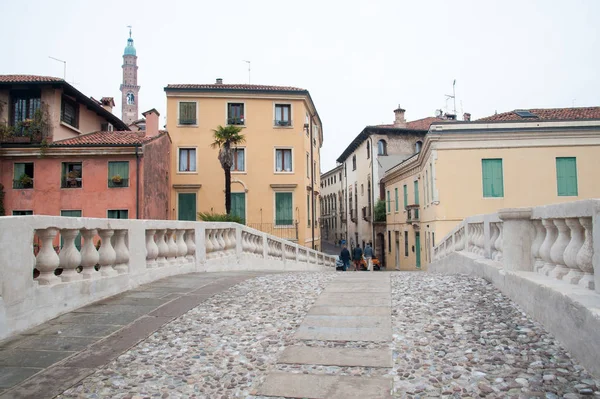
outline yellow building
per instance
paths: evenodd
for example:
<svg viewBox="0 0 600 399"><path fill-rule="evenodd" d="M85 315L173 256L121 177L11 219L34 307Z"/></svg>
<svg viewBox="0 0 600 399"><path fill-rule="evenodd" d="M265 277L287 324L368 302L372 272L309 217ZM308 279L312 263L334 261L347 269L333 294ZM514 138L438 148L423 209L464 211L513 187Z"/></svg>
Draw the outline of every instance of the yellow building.
<svg viewBox="0 0 600 399"><path fill-rule="evenodd" d="M598 173L600 169L600 107L585 108L519 110L496 115L473 122L440 122L432 124L423 144L422 151L386 171L383 180L386 192L387 236L386 260L389 268L412 270L424 269L431 259L432 249L455 225L467 216L492 213L502 208L537 206L600 197Z"/></svg>
<svg viewBox="0 0 600 399"><path fill-rule="evenodd" d="M237 125L241 128L246 142L236 148L232 173L232 213L241 216L248 226L294 241L309 247L320 248L319 229L314 217L318 214L318 191L320 184L320 150L323 141L322 124L309 92L300 88L241 84L223 84L221 78L214 84L170 84L165 89L167 97L167 126L173 142L171 155L172 175L172 219L196 220L197 212L225 213L224 174L217 157L218 150L210 147L213 140L213 130L218 126Z"/></svg>

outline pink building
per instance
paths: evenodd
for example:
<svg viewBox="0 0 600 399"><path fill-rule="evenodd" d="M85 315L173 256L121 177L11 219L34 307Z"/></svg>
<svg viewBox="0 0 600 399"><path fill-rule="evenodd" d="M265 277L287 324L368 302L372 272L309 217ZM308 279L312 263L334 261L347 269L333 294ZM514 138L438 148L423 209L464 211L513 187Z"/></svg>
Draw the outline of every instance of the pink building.
<svg viewBox="0 0 600 399"><path fill-rule="evenodd" d="M145 130L133 132L111 112L114 101L107 96L98 101L87 97L62 79L32 76L9 75L0 77L0 126L2 135L0 146L0 181L4 195L0 208L7 215L37 214L90 217L167 219L169 207L169 154L171 141L167 132L158 130L158 112L153 109L143 114L146 119Z"/></svg>

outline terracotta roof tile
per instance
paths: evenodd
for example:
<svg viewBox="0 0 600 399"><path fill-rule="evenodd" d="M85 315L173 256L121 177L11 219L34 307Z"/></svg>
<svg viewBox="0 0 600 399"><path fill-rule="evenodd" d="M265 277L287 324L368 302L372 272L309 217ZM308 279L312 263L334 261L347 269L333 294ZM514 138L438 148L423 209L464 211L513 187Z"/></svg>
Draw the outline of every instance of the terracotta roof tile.
<svg viewBox="0 0 600 399"><path fill-rule="evenodd" d="M63 79L54 77L47 76L27 75L0 75L0 82L5 83L16 83L39 82L60 82L64 81Z"/></svg>
<svg viewBox="0 0 600 399"><path fill-rule="evenodd" d="M176 89L199 90L231 90L254 91L292 91L303 92L307 90L295 87L285 86L257 85L245 84L169 84L164 90Z"/></svg>
<svg viewBox="0 0 600 399"><path fill-rule="evenodd" d="M478 119L478 121L521 121L544 120L569 120L592 119L600 119L600 107L581 107L577 108L559 108L537 109L515 110ZM538 117L536 118L519 116L515 111L528 111Z"/></svg>
<svg viewBox="0 0 600 399"><path fill-rule="evenodd" d="M68 146L91 145L137 145L146 143L158 136L148 137L142 135L143 131L138 132L126 131L102 131L82 135L77 137L57 141L51 144L54 146ZM161 129L160 133L164 134L167 132Z"/></svg>

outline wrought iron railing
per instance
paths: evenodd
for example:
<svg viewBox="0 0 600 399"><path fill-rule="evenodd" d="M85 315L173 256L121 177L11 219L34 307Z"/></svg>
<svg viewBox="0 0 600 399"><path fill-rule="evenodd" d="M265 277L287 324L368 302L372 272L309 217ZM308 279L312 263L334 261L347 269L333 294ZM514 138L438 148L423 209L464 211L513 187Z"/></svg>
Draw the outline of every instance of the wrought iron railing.
<svg viewBox="0 0 600 399"><path fill-rule="evenodd" d="M32 177L30 180L31 181L23 181L19 179L17 180L13 180L13 189L30 189L34 187L34 181Z"/></svg>
<svg viewBox="0 0 600 399"><path fill-rule="evenodd" d="M276 223L264 223L260 222L256 223L246 223L247 226L254 229L273 235L277 237L293 241L298 241L298 221L292 220L283 220Z"/></svg>
<svg viewBox="0 0 600 399"><path fill-rule="evenodd" d="M195 118L189 118L185 119L181 118L179 120L179 125L196 125L197 123L197 119Z"/></svg>
<svg viewBox="0 0 600 399"><path fill-rule="evenodd" d="M291 120L274 120L274 125L277 126L290 126L292 125Z"/></svg>
<svg viewBox="0 0 600 399"><path fill-rule="evenodd" d="M244 119L242 118L229 117L227 120L228 125L244 125Z"/></svg>
<svg viewBox="0 0 600 399"><path fill-rule="evenodd" d="M122 178L119 180L117 180L110 178L108 180L108 187L129 187L129 179L127 178Z"/></svg>

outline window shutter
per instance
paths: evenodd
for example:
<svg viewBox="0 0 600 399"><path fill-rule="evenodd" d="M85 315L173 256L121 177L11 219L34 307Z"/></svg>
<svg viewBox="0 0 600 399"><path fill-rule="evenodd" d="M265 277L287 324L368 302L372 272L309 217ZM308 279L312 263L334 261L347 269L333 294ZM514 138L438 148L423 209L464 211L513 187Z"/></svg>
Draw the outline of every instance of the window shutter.
<svg viewBox="0 0 600 399"><path fill-rule="evenodd" d="M482 171L483 193L483 197L504 197L503 188L503 180L502 159L482 159Z"/></svg>
<svg viewBox="0 0 600 399"><path fill-rule="evenodd" d="M399 210L399 198L398 189L396 186L395 191L395 211L398 212Z"/></svg>
<svg viewBox="0 0 600 399"><path fill-rule="evenodd" d="M293 223L292 214L292 193L276 193L276 225L290 225Z"/></svg>
<svg viewBox="0 0 600 399"><path fill-rule="evenodd" d="M414 196L415 204L419 204L419 191L418 182L416 179L414 182Z"/></svg>
<svg viewBox="0 0 600 399"><path fill-rule="evenodd" d="M557 190L559 196L578 196L577 176L576 163L576 158L572 157L562 157L560 158L556 158L557 180Z"/></svg>
<svg viewBox="0 0 600 399"><path fill-rule="evenodd" d="M408 204L408 196L407 185L404 185L403 187L404 193L403 191L404 201L404 208L406 208Z"/></svg>
<svg viewBox="0 0 600 399"><path fill-rule="evenodd" d="M388 213L391 212L391 206L390 193L388 189L387 194L387 211Z"/></svg>
<svg viewBox="0 0 600 399"><path fill-rule="evenodd" d="M493 197L503 197L503 180L502 159L495 159L492 165L494 169L493 178Z"/></svg>
<svg viewBox="0 0 600 399"><path fill-rule="evenodd" d="M25 164L23 163L15 163L14 166L14 180L19 180L22 175L25 174Z"/></svg>

